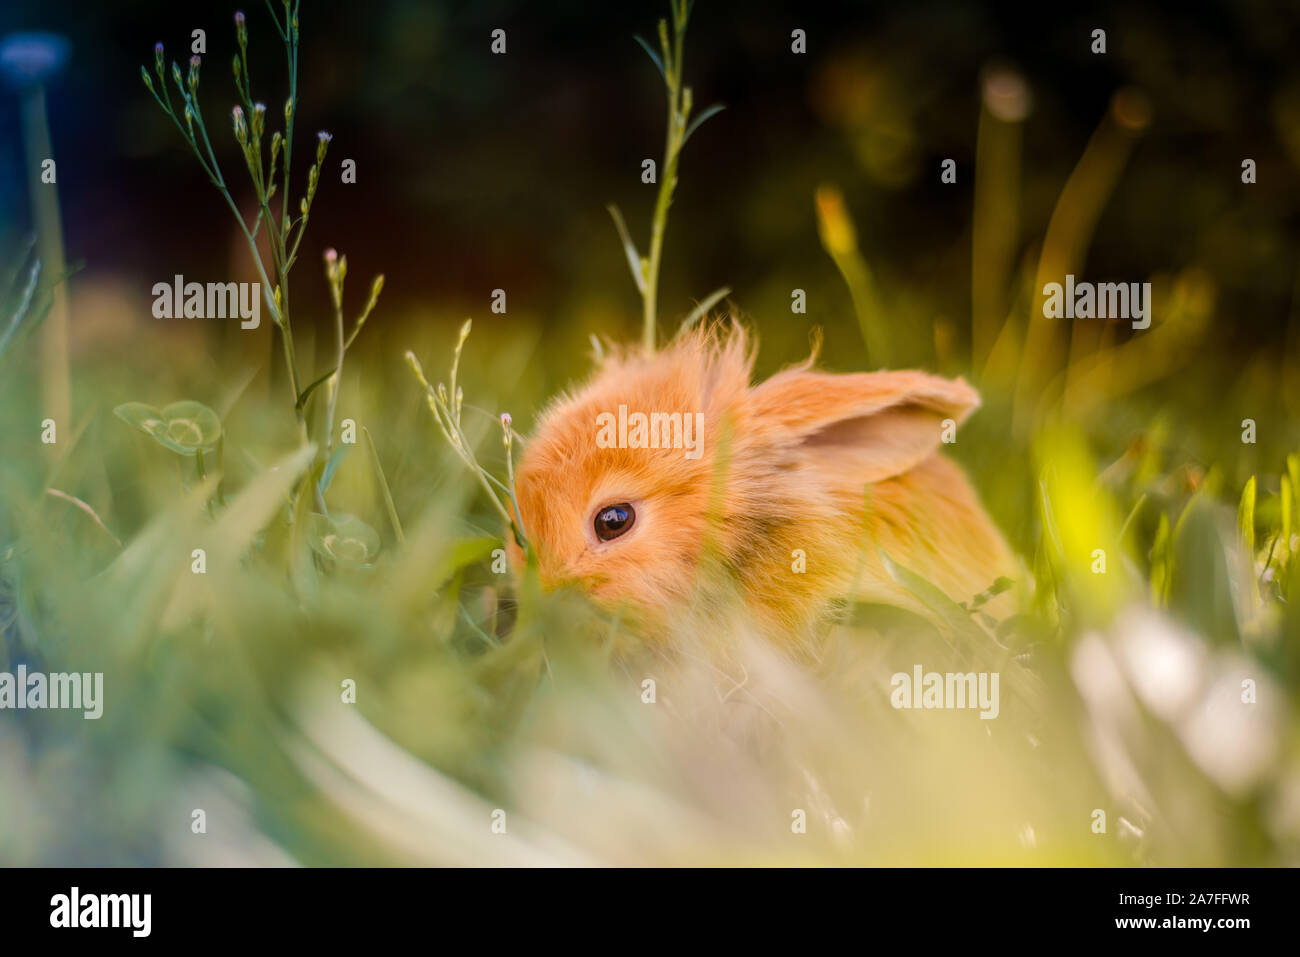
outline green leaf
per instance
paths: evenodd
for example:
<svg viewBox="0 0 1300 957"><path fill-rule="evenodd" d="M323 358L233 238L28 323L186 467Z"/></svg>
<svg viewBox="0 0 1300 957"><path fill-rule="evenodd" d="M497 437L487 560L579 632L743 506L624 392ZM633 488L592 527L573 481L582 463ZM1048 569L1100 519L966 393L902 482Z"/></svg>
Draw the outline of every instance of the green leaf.
<svg viewBox="0 0 1300 957"><path fill-rule="evenodd" d="M962 635L970 637L986 637L970 619L966 611L939 588L917 574L893 561L879 546L877 550L887 572L893 580L913 594L931 612L936 624L955 635Z"/></svg>
<svg viewBox="0 0 1300 957"><path fill-rule="evenodd" d="M303 409L308 399L314 390L335 375L336 369L331 369L306 386L298 398L296 405L299 410Z"/></svg>
<svg viewBox="0 0 1300 957"><path fill-rule="evenodd" d="M1243 489L1238 511L1238 527L1245 560L1245 568L1248 579L1251 603L1250 608L1253 612L1258 607L1260 599L1259 590L1259 581L1254 572L1255 560L1255 511L1257 492L1256 477L1252 475Z"/></svg>
<svg viewBox="0 0 1300 957"><path fill-rule="evenodd" d="M490 646L499 646L501 643L499 639L494 636L490 635L477 623L472 618L462 603L458 602L458 606L462 619L478 637Z"/></svg>
<svg viewBox="0 0 1300 957"><path fill-rule="evenodd" d="M606 207L613 219L625 252L629 266L638 289L644 294L647 290L647 282L640 255L630 235L624 220L618 207L609 203Z"/></svg>
<svg viewBox="0 0 1300 957"><path fill-rule="evenodd" d="M688 314L681 324L679 331L684 331L690 328L701 319L719 302L731 293L731 288L724 286L714 291L707 296Z"/></svg>
<svg viewBox="0 0 1300 957"><path fill-rule="evenodd" d="M214 526L208 539L210 571L214 565L225 565L232 568L239 557L247 551L258 533L269 524L302 475L312 463L316 449L313 444L308 444L282 457L270 468L252 480L234 496ZM309 487L300 494L307 499L311 499Z"/></svg>
<svg viewBox="0 0 1300 957"><path fill-rule="evenodd" d="M660 73L666 84L668 80L662 59L644 39L638 35L634 35L634 40L638 43L651 59Z"/></svg>
<svg viewBox="0 0 1300 957"><path fill-rule="evenodd" d="M1286 457L1287 471L1293 495L1300 494L1300 456L1292 454Z"/></svg>
<svg viewBox="0 0 1300 957"><path fill-rule="evenodd" d="M367 440L371 463L384 499L385 507L397 540L400 544L405 541L403 531L396 511L395 504L372 437L368 429L364 425L362 430Z"/></svg>
<svg viewBox="0 0 1300 957"><path fill-rule="evenodd" d="M169 405L160 411L146 404L135 402L118 405L113 413L129 425L150 436L161 445L178 454L193 457L197 452L215 449L222 436L222 427L218 415L207 406L193 400L183 400Z"/></svg>
<svg viewBox="0 0 1300 957"><path fill-rule="evenodd" d="M336 562L343 567L356 568L366 567L380 550L380 538L376 530L355 516L343 513L327 516L313 512L309 520L308 539L311 548L322 557Z"/></svg>
<svg viewBox="0 0 1300 957"><path fill-rule="evenodd" d="M322 496L326 493L339 466L350 449L352 445L340 445L331 455L325 466L318 484L318 488Z"/></svg>
<svg viewBox="0 0 1300 957"><path fill-rule="evenodd" d="M1118 541L1122 543L1125 538L1127 532L1147 500L1147 496L1144 492L1138 499L1129 513L1121 527L1118 537Z"/></svg>
<svg viewBox="0 0 1300 957"><path fill-rule="evenodd" d="M1151 550L1151 601L1157 607L1164 607L1167 602L1172 564L1170 523L1167 514L1162 512L1160 516Z"/></svg>
<svg viewBox="0 0 1300 957"><path fill-rule="evenodd" d="M153 407L143 403L135 402L128 402L115 407L114 414L132 427L137 429L152 437L156 436L162 425L162 417L160 412Z"/></svg>
<svg viewBox="0 0 1300 957"><path fill-rule="evenodd" d="M1283 561L1286 561L1290 554L1290 543L1293 525L1292 520L1294 491L1288 476L1284 474L1281 478L1282 543Z"/></svg>
<svg viewBox="0 0 1300 957"><path fill-rule="evenodd" d="M1239 504L1237 519L1238 528L1243 546L1249 559L1253 562L1255 549L1255 516L1256 494L1256 479L1253 475L1245 485Z"/></svg>
<svg viewBox="0 0 1300 957"><path fill-rule="evenodd" d="M161 412L165 423L163 435L158 441L182 455L192 456L199 450L215 449L222 433L221 422L214 410L196 401L186 400L167 405Z"/></svg>
<svg viewBox="0 0 1300 957"><path fill-rule="evenodd" d="M684 146L694 132L708 119L724 110L725 106L721 104L715 104L700 112L687 128L684 133L681 145Z"/></svg>
<svg viewBox="0 0 1300 957"><path fill-rule="evenodd" d="M1047 559L1055 570L1065 566L1065 552L1059 532L1057 528L1052 504L1045 479L1040 478L1039 485L1040 501L1044 543L1050 547L1045 551Z"/></svg>

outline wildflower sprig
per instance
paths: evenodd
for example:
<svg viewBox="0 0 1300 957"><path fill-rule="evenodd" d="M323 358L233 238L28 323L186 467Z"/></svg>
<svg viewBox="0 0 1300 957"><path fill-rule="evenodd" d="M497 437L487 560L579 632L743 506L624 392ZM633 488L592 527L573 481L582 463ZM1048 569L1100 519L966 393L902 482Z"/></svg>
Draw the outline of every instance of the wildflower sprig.
<svg viewBox="0 0 1300 957"><path fill-rule="evenodd" d="M701 111L692 121L693 97L691 88L684 84L683 64L684 38L694 0L670 0L671 34L668 20L661 19L658 24L659 53L640 36L633 37L654 63L665 83L668 115L664 156L659 172L659 188L653 216L648 257L642 257L633 242L621 213L615 204L607 207L622 241L632 275L643 302L643 348L651 353L656 349L658 284L668 213L677 181L677 168L682 149L693 133L708 119L725 108L718 103ZM696 311L701 315L729 293L728 288L710 294ZM691 322L700 317L692 313Z"/></svg>
<svg viewBox="0 0 1300 957"><path fill-rule="evenodd" d="M467 319L460 329L449 375L449 385L439 382L436 388L429 382L421 364L409 349L405 354L409 366L425 391L427 401L439 429L448 443L478 480L493 506L510 528L516 542L527 554L531 554L516 496L513 457L514 434L509 412L499 418L503 431L503 444L506 453L508 484L500 481L479 463L472 445L462 428L463 391L457 380L460 359L473 322Z"/></svg>
<svg viewBox="0 0 1300 957"><path fill-rule="evenodd" d="M201 61L198 55L191 58L188 77L183 79L179 65L172 61L171 76L179 97L179 116L168 87L163 44L158 42L155 46L155 73L157 77L156 85L145 67L141 66L141 76L144 84L160 107L172 121L199 162L202 169L226 201L254 251L254 259L264 281L264 291L275 322L279 325L282 320L271 293L273 287L265 271L256 247L253 235L232 196L215 156L197 98ZM238 139L243 121L242 112L235 115L236 135Z"/></svg>
<svg viewBox="0 0 1300 957"><path fill-rule="evenodd" d="M344 336L343 298L344 286L348 268L346 255L341 256L332 247L324 252L326 278L330 291L334 317L336 348L336 358L334 367L305 387L298 400L304 406L311 395L319 386L327 384L328 396L324 421L325 449L327 454L332 446L333 424L345 355L376 306L384 285L384 276L380 273L372 281L368 298L349 335Z"/></svg>
<svg viewBox="0 0 1300 957"><path fill-rule="evenodd" d="M325 514L324 491L338 459L330 459L333 423L344 356L377 303L384 277L374 279L366 306L346 340L343 334L342 300L346 263L330 251L326 256L326 277L334 306L337 349L332 367L304 388L296 358L290 304L290 274L296 262L320 183L332 134L319 131L305 187L295 204L291 187L297 110L300 27L299 14L300 0L280 0L280 11L268 0L267 7L285 50L289 92L282 111L283 129L271 131L267 105L254 97L248 58L249 34L246 16L238 11L234 17L237 52L230 62L238 101L230 111L231 127L256 197L257 212L250 222L239 209L217 158L198 98L202 59L193 56L184 75L178 63L171 63L169 87L163 45L156 44L153 73L142 66L141 79L162 110L170 118L235 217L261 279L267 306L280 337L301 445L310 443L312 427L308 423L308 400L320 385L328 384L325 412L314 420L323 433L316 443L320 481L310 483L317 510ZM265 258L257 241L264 231L268 253Z"/></svg>
<svg viewBox="0 0 1300 957"><path fill-rule="evenodd" d="M272 131L267 146L267 106L254 99L248 61L248 26L242 11L234 16L238 52L231 62L238 102L231 110L232 129L256 195L259 211L250 225L237 205L217 159L198 98L201 58L192 56L186 73L173 61L170 73L176 99L169 88L163 45L156 44L153 75L142 65L141 78L161 109L167 114L234 215L260 275L268 309L280 334L301 442L309 441L304 408L309 391L301 389L290 317L289 273L295 263L320 181L321 170L332 136L326 132L318 133L314 161L308 170L307 187L295 206L290 200L299 53L299 0L281 0L282 14L268 0L267 7L285 47L290 92L283 109L284 131ZM256 238L265 228L271 263L265 263ZM272 204L279 193L278 211Z"/></svg>

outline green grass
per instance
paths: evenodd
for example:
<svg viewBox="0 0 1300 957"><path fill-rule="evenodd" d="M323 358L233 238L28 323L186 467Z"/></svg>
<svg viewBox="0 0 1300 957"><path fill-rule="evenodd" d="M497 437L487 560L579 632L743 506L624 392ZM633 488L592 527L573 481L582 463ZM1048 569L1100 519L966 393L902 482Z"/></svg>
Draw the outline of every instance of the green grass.
<svg viewBox="0 0 1300 957"><path fill-rule="evenodd" d="M87 723L76 713L36 712L6 723L0 746L27 755L0 788L5 810L41 808L35 831L7 812L1 845L7 862L206 860L254 827L296 860L312 863L600 861L827 861L977 863L1276 863L1294 859L1294 837L1277 824L1300 678L1293 607L1297 564L1278 534L1292 523L1288 474L1261 472L1237 509L1227 460L1193 488L1171 450L1152 443L1103 471L1080 433L1046 428L1007 460L1032 507L1026 560L1038 582L1020 617L988 631L960 607L945 607L946 631L876 608L847 608L814 664L786 661L736 628L669 659L644 650L625 626L570 594L546 594L491 570L504 527L496 508L436 431L398 356L361 353L339 407L372 435L385 482L367 452L341 458L329 487L333 517L354 515L381 540L368 560L332 560L326 547L293 566L291 491L313 456L266 437L284 417L280 403L248 389L223 413L224 493L175 453L110 414L133 376L93 366L77 370L82 395L100 397L52 447L39 445L38 411L11 355L3 382L0 574L5 586L5 662L106 673L105 718ZM1144 698L1140 672L1116 683L1118 698L1090 701L1077 685L1081 654L1095 671L1164 638L1203 661L1204 683L1174 720ZM888 706L888 676L917 662L932 670L991 670L1002 674L1002 713L991 723L967 713L897 712ZM546 395L500 389L532 355L525 346L475 350L471 339L458 375L471 398L535 410ZM1210 706L1217 722L1273 748L1238 777L1235 739L1189 750L1183 725ZM474 409L469 399L461 426L487 469L505 466L496 409ZM162 372L144 394L158 404L177 394L199 395L221 409L225 381ZM232 792L203 839L189 834L189 805L208 808L213 780ZM1212 690L1240 669L1258 683L1258 704L1248 708ZM1114 746L1140 771L1140 790L1116 771ZM796 840L789 831L792 808L809 811L809 834ZM490 833L493 808L508 810L510 841ZM447 355L449 323L419 351ZM1093 809L1107 811L1107 834L1090 833ZM194 547L206 548L207 574L191 573ZM1141 607L1159 609L1165 624L1132 618ZM657 703L641 702L644 678L657 681ZM341 703L343 680L356 681L356 705ZM1095 547L1107 550L1106 574L1093 574ZM81 499L93 516L45 489ZM1251 566L1243 528L1255 537Z"/></svg>

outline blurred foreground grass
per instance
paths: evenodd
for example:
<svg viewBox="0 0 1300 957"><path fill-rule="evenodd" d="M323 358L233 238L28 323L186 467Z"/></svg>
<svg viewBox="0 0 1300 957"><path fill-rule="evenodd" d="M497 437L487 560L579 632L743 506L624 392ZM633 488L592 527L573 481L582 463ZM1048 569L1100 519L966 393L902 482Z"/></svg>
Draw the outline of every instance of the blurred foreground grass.
<svg viewBox="0 0 1300 957"><path fill-rule="evenodd" d="M684 637L682 657L654 655L574 594L543 594L489 570L502 528L436 434L393 349L364 349L338 409L373 434L406 535L395 541L364 449L351 449L335 474L330 499L384 533L370 567L345 568L318 558L294 581L266 544L287 521L286 495L307 459L293 448L282 404L212 364L142 343L136 368L85 362L77 370L79 418L47 447L30 371L8 354L0 387L0 573L4 637L0 667L105 672L104 718L86 722L79 712L6 711L0 724L0 858L6 863L757 863L1294 864L1300 831L1293 495L1296 458L1256 477L1249 554L1236 517L1235 461L1188 463L1158 421L1140 431L1106 468L1082 430L1046 421L1022 443L997 428L997 393L961 443L999 515L1021 516L1023 552L1038 584L1022 612L990 637L957 609L946 631L878 608L846 608L815 663L789 661L745 632ZM536 337L512 322L512 336L469 343L464 357L467 421L490 465L501 444L496 414L538 408L552 385L525 370L542 367ZM223 416L227 507L210 515L211 484L177 471L177 457L111 415L120 401L183 398L203 399ZM889 706L889 677L920 662L929 670L996 671L1003 675L1000 717L983 722L972 712L897 711ZM449 355L452 324L426 321L418 355ZM207 549L206 575L191 573L192 548ZM807 811L807 835L791 834L793 809ZM206 810L207 834L190 832L194 808ZM85 501L106 527L78 508L49 488ZM507 811L507 835L491 831L496 808ZM341 703L344 680L356 681L356 705ZM643 679L656 680L657 702L643 703ZM1255 703L1242 704L1242 678L1254 681ZM1105 834L1094 833L1095 809L1105 811ZM981 444L995 467L979 470Z"/></svg>

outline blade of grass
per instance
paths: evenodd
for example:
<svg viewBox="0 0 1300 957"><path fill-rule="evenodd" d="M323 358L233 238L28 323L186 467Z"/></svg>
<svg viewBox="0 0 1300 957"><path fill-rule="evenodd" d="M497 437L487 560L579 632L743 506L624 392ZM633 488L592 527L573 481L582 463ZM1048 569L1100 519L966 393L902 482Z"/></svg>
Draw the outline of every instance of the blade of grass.
<svg viewBox="0 0 1300 957"><path fill-rule="evenodd" d="M635 283L642 295L646 294L646 286L645 265L631 237L625 222L618 207L614 204L607 204L607 208L613 220L624 248L627 261Z"/></svg>
<svg viewBox="0 0 1300 957"><path fill-rule="evenodd" d="M384 500L386 510L396 538L399 543L403 543L405 539L392 495L381 464L374 441L367 427L363 426L362 430L366 438L370 461L378 481Z"/></svg>
<svg viewBox="0 0 1300 957"><path fill-rule="evenodd" d="M719 302L731 293L731 288L724 286L712 292L701 301L697 305L682 322L679 331L686 331L699 321Z"/></svg>

